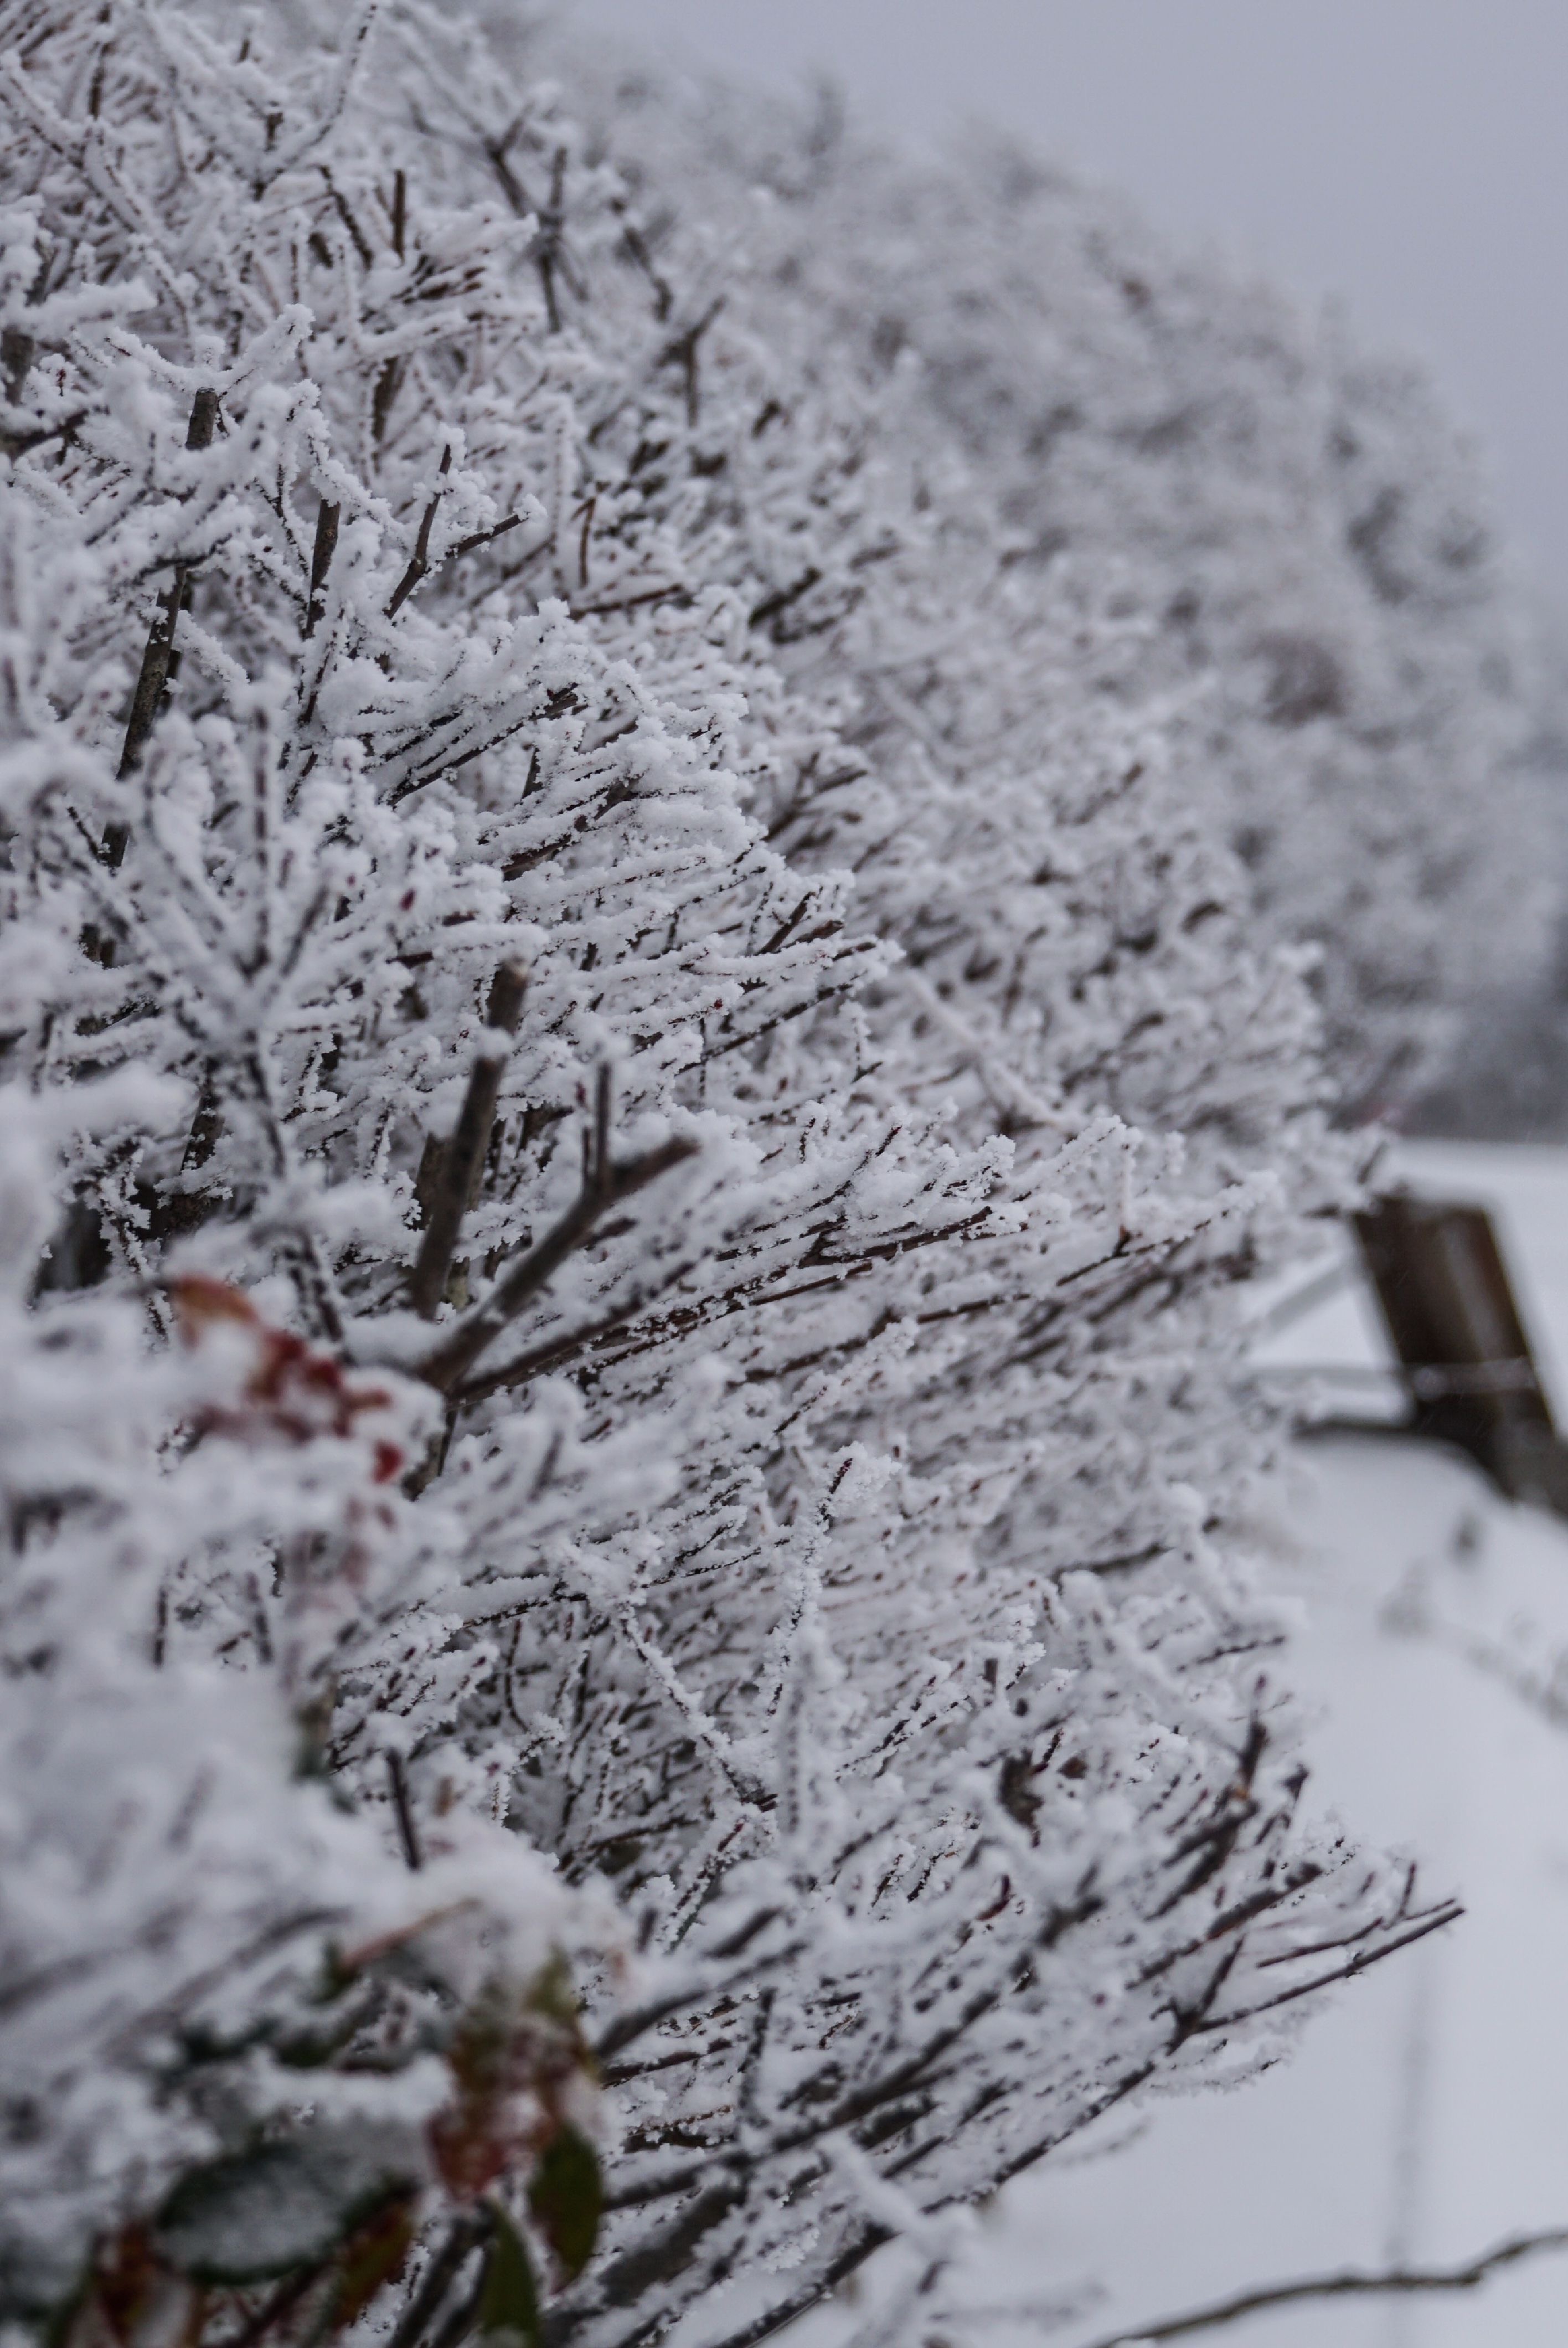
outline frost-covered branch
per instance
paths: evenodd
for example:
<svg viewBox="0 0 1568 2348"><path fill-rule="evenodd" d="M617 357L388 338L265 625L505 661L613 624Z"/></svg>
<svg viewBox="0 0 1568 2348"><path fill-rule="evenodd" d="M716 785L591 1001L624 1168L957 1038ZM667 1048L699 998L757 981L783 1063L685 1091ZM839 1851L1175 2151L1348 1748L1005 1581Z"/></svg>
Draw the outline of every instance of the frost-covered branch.
<svg viewBox="0 0 1568 2348"><path fill-rule="evenodd" d="M1496 2273L1530 2257L1568 2248L1568 2228L1512 2236L1468 2261L1440 2269L1393 2269L1373 2271L1349 2270L1319 2277L1257 2287L1202 2308L1105 2335L1092 2343L1092 2348L1153 2348L1153 2344L1213 2332L1271 2309L1310 2302L1384 2296L1440 2294L1475 2290Z"/></svg>

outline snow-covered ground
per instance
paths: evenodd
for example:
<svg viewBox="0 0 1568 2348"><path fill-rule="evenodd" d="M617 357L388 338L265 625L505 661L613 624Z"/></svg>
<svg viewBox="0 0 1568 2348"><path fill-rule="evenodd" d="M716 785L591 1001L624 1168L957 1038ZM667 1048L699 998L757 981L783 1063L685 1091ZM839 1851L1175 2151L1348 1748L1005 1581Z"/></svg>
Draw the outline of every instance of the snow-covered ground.
<svg viewBox="0 0 1568 2348"><path fill-rule="evenodd" d="M1279 1581L1307 1603L1292 1670L1317 1718L1312 1754L1318 1793L1365 1837L1419 1855L1429 1889L1462 1897L1464 1920L1347 1990L1311 2025L1294 2061L1232 2095L1172 2099L1110 2127L1102 2145L1016 2182L984 2225L964 2298L969 2305L1050 2300L1078 2281L1098 2281L1105 2295L1064 2331L1033 2319L986 2327L997 2348L1078 2348L1111 2331L1210 2302L1245 2285L1352 2265L1456 2262L1512 2231L1568 2223L1568 1685L1559 1726L1459 1647L1495 1637L1568 1643L1568 1526L1497 1498L1461 1461L1397 1439L1332 1437L1304 1445L1265 1531ZM1562 2348L1568 2336L1568 2254L1541 2258L1461 2298L1324 2303L1245 2318L1220 2336L1249 2348ZM1490 1202L1561 1421L1568 1417L1568 1150L1410 1145L1399 1165L1422 1191ZM1387 1355L1373 1305L1350 1286L1269 1343L1271 1359L1371 1368ZM1361 1379L1334 1397L1369 1406L1377 1383ZM829 2339L843 2329L829 2318L801 2332ZM1430 1618L1424 1632L1409 1620L1418 1591Z"/></svg>
<svg viewBox="0 0 1568 2348"><path fill-rule="evenodd" d="M1517 1639L1532 1623L1568 1647L1568 1527L1499 1498L1460 1461L1403 1442L1337 1437L1306 1446L1274 1512L1278 1577L1307 1601L1293 1675L1318 1715L1313 1754L1317 1788L1362 1834L1417 1853L1431 1890L1456 1890L1468 1910L1461 1923L1359 1982L1313 2024L1295 2061L1232 2096L1184 2099L1154 2108L1141 2139L1112 2160L1040 2173L1011 2189L986 2245L987 2297L1080 2273L1099 2276L1111 2296L1062 2343L1205 2302L1251 2281L1400 2257L1450 2263L1514 2230L1568 2223L1568 1704L1558 1726L1455 1647L1460 1629ZM1401 1168L1422 1191L1490 1202L1560 1420L1568 1391L1568 1151L1419 1144L1401 1152ZM1568 2259L1545 2258L1460 2299L1326 2304L1254 2317L1227 2330L1227 2341L1304 2348L1560 2348L1568 2334ZM1356 1284L1274 1338L1272 1358L1370 1367L1388 1357L1374 1306ZM1415 1584L1448 1636L1398 1628L1398 1597ZM1336 1392L1369 1407L1376 1386Z"/></svg>

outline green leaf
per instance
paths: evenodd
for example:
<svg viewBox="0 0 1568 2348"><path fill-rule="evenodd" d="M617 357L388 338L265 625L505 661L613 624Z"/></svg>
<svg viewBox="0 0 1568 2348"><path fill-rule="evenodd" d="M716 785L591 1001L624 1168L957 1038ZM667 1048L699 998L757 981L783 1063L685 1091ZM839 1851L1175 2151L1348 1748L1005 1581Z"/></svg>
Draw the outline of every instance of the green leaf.
<svg viewBox="0 0 1568 2348"><path fill-rule="evenodd" d="M597 2240L603 2202L602 2173L597 2152L588 2138L568 2125L558 2132L539 2162L528 2189L529 2209L556 2257L567 2281L576 2278L588 2264Z"/></svg>
<svg viewBox="0 0 1568 2348"><path fill-rule="evenodd" d="M504 2210L497 2207L492 2212L494 2230L486 2267L478 2319L479 2339L500 2348L538 2348L541 2333L538 2290L527 2247Z"/></svg>
<svg viewBox="0 0 1568 2348"><path fill-rule="evenodd" d="M414 2180L390 2153L380 2133L343 2130L259 2145L194 2169L178 2182L163 2204L155 2227L156 2248L168 2263L197 2281L237 2285L279 2278L322 2260L389 2199L406 2193Z"/></svg>

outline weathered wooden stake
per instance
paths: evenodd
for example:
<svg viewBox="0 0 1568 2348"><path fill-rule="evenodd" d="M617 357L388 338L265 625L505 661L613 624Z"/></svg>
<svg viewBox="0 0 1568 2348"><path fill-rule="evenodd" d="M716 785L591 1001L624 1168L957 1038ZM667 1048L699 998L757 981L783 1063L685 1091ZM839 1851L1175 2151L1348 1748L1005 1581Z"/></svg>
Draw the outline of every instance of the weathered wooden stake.
<svg viewBox="0 0 1568 2348"><path fill-rule="evenodd" d="M1410 1404L1409 1432L1462 1448L1511 1497L1533 1499L1568 1516L1568 1450L1558 1435L1488 1211L1478 1204L1426 1200L1398 1192L1353 1218L1360 1250L1399 1361Z"/></svg>

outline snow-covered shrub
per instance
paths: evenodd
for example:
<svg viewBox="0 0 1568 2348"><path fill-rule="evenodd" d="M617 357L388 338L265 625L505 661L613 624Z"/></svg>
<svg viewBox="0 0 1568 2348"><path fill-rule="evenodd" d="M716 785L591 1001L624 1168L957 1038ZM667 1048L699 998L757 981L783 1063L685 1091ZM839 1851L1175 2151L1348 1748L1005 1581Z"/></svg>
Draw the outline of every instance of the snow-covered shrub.
<svg viewBox="0 0 1568 2348"><path fill-rule="evenodd" d="M0 1022L10 1076L63 1137L68 1196L25 1328L113 1325L161 1536L104 1671L213 1689L271 1687L333 1797L279 1794L303 1900L406 1865L409 1930L446 1844L472 1870L509 1830L531 1952L568 1937L606 2093L598 2250L579 2114L577 2182L539 2188L556 2116L490 2128L480 2087L513 2070L464 1974L397 2037L437 2060L364 2088L401 2114L433 2162L359 2296L250 2306L247 2338L314 2336L363 2307L405 2345L538 2329L598 2348L661 2337L702 2295L717 2338L759 2338L891 2233L966 2202L1146 2084L1238 2075L1304 2001L1432 1921L1384 1869L1303 1818L1289 1715L1265 1667L1280 1626L1248 1591L1239 1519L1269 1428L1246 1393L1232 1296L1334 1179L1310 1012L1290 955L1248 942L1245 878L1173 780L1144 631L1071 582L1040 592L930 402L768 322L702 233L659 253L612 157L437 11L0 6L7 473L0 510L6 842ZM302 1972L240 1981L226 2012L222 2112L304 2132L270 2066ZM140 2215L165 2271L185 2180L152 2203L111 2137L99 2204ZM84 1098L138 1069L183 1089L178 1112L91 1117ZM579 1908L591 1879L613 1886L625 1958L596 1960ZM97 1767L81 1704L56 1705L60 1783ZM200 1941L208 1874L159 1780ZM275 1757L237 1694L235 1776ZM54 1944L97 1949L90 1898Z"/></svg>
<svg viewBox="0 0 1568 2348"><path fill-rule="evenodd" d="M1209 259L1175 254L1122 200L1076 182L999 138L973 137L939 166L886 152L845 126L838 109L689 86L646 65L568 45L561 51L639 194L651 251L687 225L744 253L729 306L765 339L788 317L822 366L857 360L871 402L907 381L958 437L1010 533L1009 559L1041 600L1062 564L1147 619L1144 681L1173 696L1181 789L1239 850L1273 935L1323 946L1317 981L1340 1097L1353 1108L1406 1101L1430 1077L1460 1019L1498 989L1532 983L1543 968L1563 881L1556 792L1560 646L1506 566L1481 469L1417 366L1366 356L1335 316L1309 324L1275 293Z"/></svg>
<svg viewBox="0 0 1568 2348"><path fill-rule="evenodd" d="M76 2303L78 2322L130 2339L200 2322L199 2297L279 2281L301 2311L345 2322L403 2260L416 2228L466 2204L469 2168L561 2168L592 2122L592 2085L563 1969L582 1905L517 1837L457 1807L429 1829L413 1870L371 1822L335 1805L319 1756L307 1658L385 1591L402 1507L395 1480L423 1408L417 1393L355 1380L334 1360L262 1323L236 1292L193 1277L174 1287L181 1338L151 1354L135 1306L105 1295L28 1299L57 1210L48 1159L68 1108L104 1138L181 1109L179 1091L129 1074L60 1100L0 1094L0 1477L9 1535L0 1581L0 2299L6 2315L46 2322ZM178 1617L200 1573L220 1571L273 1620L265 1654L243 1675L180 1642ZM496 2045L488 2096L477 2094L476 2047Z"/></svg>

